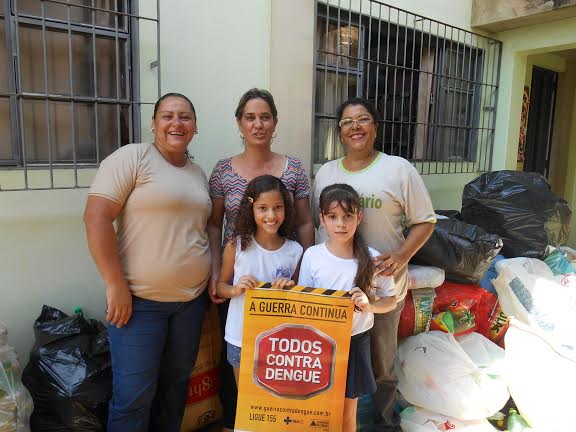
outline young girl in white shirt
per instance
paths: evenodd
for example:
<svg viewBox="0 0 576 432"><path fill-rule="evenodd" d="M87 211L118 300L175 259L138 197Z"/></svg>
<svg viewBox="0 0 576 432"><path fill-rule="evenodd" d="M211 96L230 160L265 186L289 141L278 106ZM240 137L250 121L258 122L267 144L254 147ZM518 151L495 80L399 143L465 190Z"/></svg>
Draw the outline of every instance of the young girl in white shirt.
<svg viewBox="0 0 576 432"><path fill-rule="evenodd" d="M241 202L233 238L224 249L217 289L217 293L220 297L231 298L227 318L224 338L227 344L227 358L234 370L235 379L238 384L242 338L245 290L255 288L259 282L271 282L274 287L280 289L295 284L298 266L302 253L302 246L295 241L294 212L293 200L281 180L271 175L263 175L255 178L249 182Z"/></svg>
<svg viewBox="0 0 576 432"><path fill-rule="evenodd" d="M360 395L375 393L376 385L371 365L369 330L373 327L374 313L383 313L393 310L397 305L392 277L374 276L375 269L372 257L380 256L379 252L367 246L357 229L362 220L362 213L359 194L348 184L335 184L325 188L321 193L319 201L320 219L326 229L329 239L325 242L307 249L302 259L298 284L305 286L350 291L352 300L355 306L349 355L343 421L343 432L356 431L357 400Z"/></svg>

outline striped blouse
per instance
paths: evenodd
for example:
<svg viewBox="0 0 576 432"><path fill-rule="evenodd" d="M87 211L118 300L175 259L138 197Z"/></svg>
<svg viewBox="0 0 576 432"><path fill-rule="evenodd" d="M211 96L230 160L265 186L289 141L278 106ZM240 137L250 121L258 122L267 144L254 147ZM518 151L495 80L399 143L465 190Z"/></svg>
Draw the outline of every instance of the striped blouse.
<svg viewBox="0 0 576 432"><path fill-rule="evenodd" d="M210 194L211 198L219 198L224 199L225 217L225 223L223 244L226 244L232 237L235 223L237 219L240 202L248 183L248 181L239 175L232 169L231 158L226 158L218 161L211 174L209 182ZM302 163L298 158L287 156L285 170L281 178L282 181L286 187L292 194L295 199L306 198L310 193L310 186L308 177Z"/></svg>

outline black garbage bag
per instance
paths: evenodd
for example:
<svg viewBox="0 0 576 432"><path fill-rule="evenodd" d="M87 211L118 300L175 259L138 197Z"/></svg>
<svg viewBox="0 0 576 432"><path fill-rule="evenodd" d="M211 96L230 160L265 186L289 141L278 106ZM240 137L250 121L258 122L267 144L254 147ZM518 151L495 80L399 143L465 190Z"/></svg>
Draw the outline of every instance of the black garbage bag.
<svg viewBox="0 0 576 432"><path fill-rule="evenodd" d="M54 308L44 305L41 314L34 324L35 344L31 352L29 362L23 372L22 381L31 394L34 402L34 410L30 420L32 432L93 432L106 430L108 401L112 393L112 372L106 327L98 321L85 319L80 313L70 316Z"/></svg>
<svg viewBox="0 0 576 432"><path fill-rule="evenodd" d="M462 205L462 216L465 221L480 226L489 232L500 235L504 242L502 254L508 257L520 257L541 258L548 244L556 246L564 243L568 239L571 210L567 202L553 193L547 180L541 174L506 170L482 174L464 187Z"/></svg>
<svg viewBox="0 0 576 432"><path fill-rule="evenodd" d="M454 218L448 219L438 219L433 233L429 239L411 260L411 263L438 267L444 269L446 279L461 283L479 283L490 264L502 247L502 239L497 235L488 233L480 227L466 223Z"/></svg>

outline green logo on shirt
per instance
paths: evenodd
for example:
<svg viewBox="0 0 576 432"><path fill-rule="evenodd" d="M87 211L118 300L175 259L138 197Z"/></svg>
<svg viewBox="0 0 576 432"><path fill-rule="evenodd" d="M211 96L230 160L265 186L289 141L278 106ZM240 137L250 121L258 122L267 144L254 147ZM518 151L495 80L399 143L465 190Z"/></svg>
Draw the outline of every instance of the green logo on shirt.
<svg viewBox="0 0 576 432"><path fill-rule="evenodd" d="M370 197L365 197L364 195L360 194L360 204L362 208L372 208L380 209L382 206L382 200L379 198L375 198L373 193Z"/></svg>

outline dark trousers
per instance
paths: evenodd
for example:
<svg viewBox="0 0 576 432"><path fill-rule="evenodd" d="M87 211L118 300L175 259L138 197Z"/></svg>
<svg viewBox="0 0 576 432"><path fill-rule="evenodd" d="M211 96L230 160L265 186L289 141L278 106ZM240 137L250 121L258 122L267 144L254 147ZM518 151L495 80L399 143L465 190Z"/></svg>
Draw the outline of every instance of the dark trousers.
<svg viewBox="0 0 576 432"><path fill-rule="evenodd" d="M379 417L376 423L374 430L386 432L400 432L400 418L394 411L398 381L395 371L395 362L397 354L397 334L400 317L404 304L403 300L394 310L384 314L374 314L374 325L371 331L371 343L372 365L377 387L376 393L373 396L374 404L376 412Z"/></svg>
<svg viewBox="0 0 576 432"><path fill-rule="evenodd" d="M132 316L127 325L119 329L113 326L108 326L113 376L113 395L109 405L108 432L179 432L184 411L188 388L189 377L198 353L202 323L208 304L208 295L206 291L201 296L191 302L159 302L133 297L133 309Z"/></svg>
<svg viewBox="0 0 576 432"><path fill-rule="evenodd" d="M220 368L220 378L221 386L219 395L223 410L223 422L225 427L234 430L236 411L238 391L235 380L233 369L227 359L226 341L223 341L223 345ZM225 328L230 300L228 300L218 305L218 311L220 320L222 335L222 339L224 336Z"/></svg>

